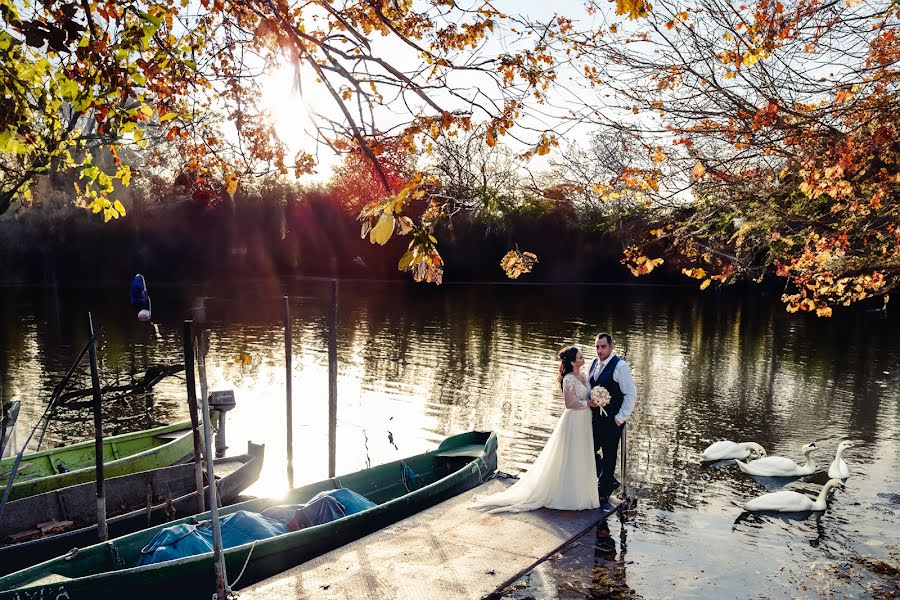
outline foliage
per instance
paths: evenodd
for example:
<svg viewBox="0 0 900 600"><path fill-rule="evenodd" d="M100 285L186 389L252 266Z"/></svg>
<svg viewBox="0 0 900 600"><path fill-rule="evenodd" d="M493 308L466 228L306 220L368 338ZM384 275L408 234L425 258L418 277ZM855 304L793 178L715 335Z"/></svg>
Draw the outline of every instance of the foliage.
<svg viewBox="0 0 900 600"><path fill-rule="evenodd" d="M531 272L538 259L534 253L526 251L521 253L517 248L516 250L511 250L501 259L500 264L502 268L510 279L517 279L520 275Z"/></svg>
<svg viewBox="0 0 900 600"><path fill-rule="evenodd" d="M383 182L375 168L376 164L367 157L362 149L358 147L352 149L345 154L342 162L333 172L330 183L332 193L345 210L355 216L367 205L379 202L393 195L394 191L402 189L409 184L415 172L415 158L399 138L389 138L379 141L370 141L369 144L378 158L381 173L387 181L387 185Z"/></svg>
<svg viewBox="0 0 900 600"><path fill-rule="evenodd" d="M714 282L729 283L746 276L758 281L768 274L785 278L788 288L783 298L789 311L804 310L828 317L833 307L885 294L900 282L900 199L897 192L900 181L900 103L897 96L900 53L896 38L900 5L886 1L860 3L849 0L833 2L759 0L738 5L720 0L666 0L655 4L651 14L635 26L588 31L574 37L568 48L584 62L587 82L643 114L623 124L620 113L594 111L593 121L628 132L644 147L644 154L668 169L658 195L673 201L669 210L659 214L650 236L626 252L624 261L637 275L653 270L646 252L659 247L704 288Z"/></svg>
<svg viewBox="0 0 900 600"><path fill-rule="evenodd" d="M161 154L143 153L146 164L184 173L192 185L232 197L242 176L309 171L315 166L311 155L302 151L291 164L260 105L259 75L286 60L294 64L301 92L318 86L333 103L320 109L316 118L319 140L342 152L356 148L370 163L390 196L399 191L382 161L377 141L393 136L413 152L421 141L450 129L468 130L475 119L486 121L485 142L492 145L527 112L526 100L541 102L555 75L545 41L569 25L563 20L535 27L497 11L488 1L463 7L446 0L423 1L355 0L337 5L325 1L296 5L280 0L223 0L156 4L146 0L76 2L72 0L0 0L4 30L0 37L0 63L4 72L0 132L3 178L0 193L0 214L15 201L30 201L29 188L39 174L63 168L76 169L84 182L79 191L88 206L114 217L122 212L112 199L115 183L128 185L132 169L117 157L124 146L158 147ZM504 30L508 50L498 56L473 59L486 40ZM85 157L100 148L115 155L117 168L111 174L97 168ZM468 79L461 88L449 82L454 72L465 72ZM475 99L467 92L470 84L482 91ZM541 136L537 150L552 143ZM166 160L175 149L176 165Z"/></svg>

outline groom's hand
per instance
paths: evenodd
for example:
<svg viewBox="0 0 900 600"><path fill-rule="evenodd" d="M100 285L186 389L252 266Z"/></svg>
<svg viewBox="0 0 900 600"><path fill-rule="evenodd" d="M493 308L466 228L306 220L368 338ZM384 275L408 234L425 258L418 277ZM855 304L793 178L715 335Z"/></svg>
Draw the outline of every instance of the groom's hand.
<svg viewBox="0 0 900 600"><path fill-rule="evenodd" d="M620 420L617 416L614 420L616 425L619 427L621 427L625 422L624 420Z"/></svg>

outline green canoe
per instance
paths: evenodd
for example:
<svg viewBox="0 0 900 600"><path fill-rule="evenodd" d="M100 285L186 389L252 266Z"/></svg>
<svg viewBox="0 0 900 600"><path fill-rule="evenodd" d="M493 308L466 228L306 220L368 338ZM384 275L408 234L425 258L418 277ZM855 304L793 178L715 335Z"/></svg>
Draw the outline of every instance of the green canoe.
<svg viewBox="0 0 900 600"><path fill-rule="evenodd" d="M293 489L282 499L261 498L233 505L219 511L224 516L239 510L259 512L273 506L306 502L320 491L347 488L375 502L377 506L333 521L227 549L225 555L227 576L233 581L244 568L238 588L254 583L364 536L477 486L493 476L497 466L497 437L491 432L469 432L447 438L433 451ZM76 600L101 598L157 599L161 597L208 598L215 590L212 552L144 566L136 566L142 550L164 526L157 526L107 542L71 551L65 555L0 578L0 599L62 598ZM208 518L208 513L167 524L198 523ZM407 467L415 474L411 479Z"/></svg>
<svg viewBox="0 0 900 600"><path fill-rule="evenodd" d="M104 438L104 477L109 478L169 466L181 460L193 452L193 443L189 421L156 428ZM90 481L95 478L95 443L93 439L81 443L23 455L8 499L14 500ZM0 498L4 491L15 461L15 456L0 460Z"/></svg>

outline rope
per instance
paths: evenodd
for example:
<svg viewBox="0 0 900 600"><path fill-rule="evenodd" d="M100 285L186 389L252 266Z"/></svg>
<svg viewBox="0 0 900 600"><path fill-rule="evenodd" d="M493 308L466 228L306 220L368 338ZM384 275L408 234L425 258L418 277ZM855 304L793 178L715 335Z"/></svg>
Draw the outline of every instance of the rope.
<svg viewBox="0 0 900 600"><path fill-rule="evenodd" d="M248 565L254 549L257 542L257 540L254 540L249 551L242 568L239 574L235 580L231 584L231 586L236 586L239 581L244 573L246 568Z"/></svg>

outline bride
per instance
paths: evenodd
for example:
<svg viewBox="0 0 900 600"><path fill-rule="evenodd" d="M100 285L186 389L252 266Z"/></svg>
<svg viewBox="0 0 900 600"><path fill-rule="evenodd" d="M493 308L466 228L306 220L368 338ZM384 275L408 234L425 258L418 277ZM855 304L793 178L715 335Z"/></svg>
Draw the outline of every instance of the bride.
<svg viewBox="0 0 900 600"><path fill-rule="evenodd" d="M577 346L564 348L559 354L560 363L558 380L561 386L566 408L548 441L530 469L511 487L499 493L484 497L476 497L474 507L492 512L523 512L543 507L564 510L578 510L599 508L598 480L594 457L591 412L589 408L594 404L588 400L588 383L581 369L585 361Z"/></svg>

